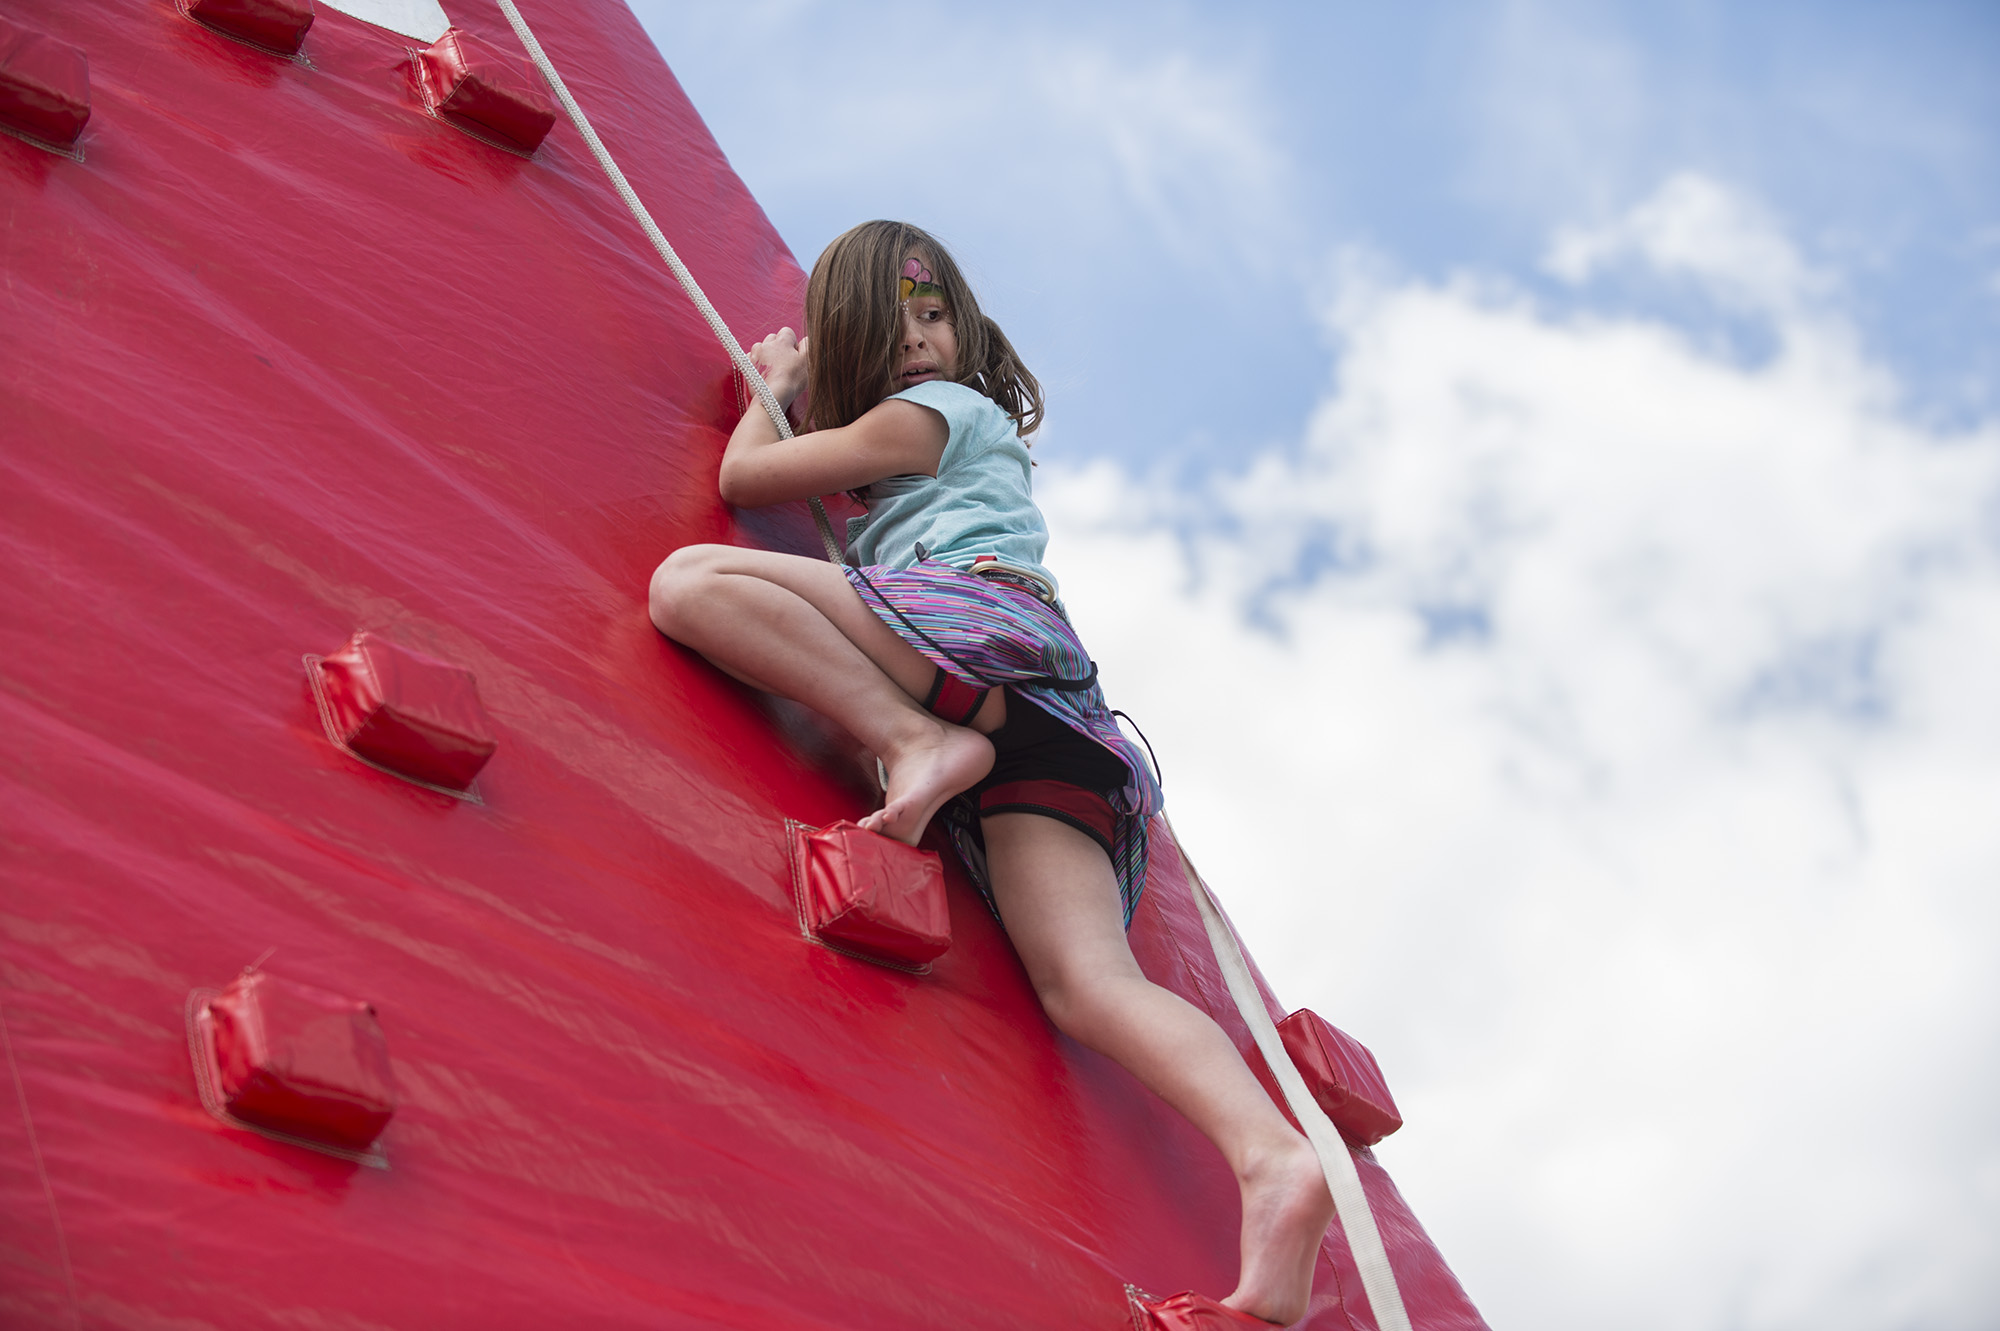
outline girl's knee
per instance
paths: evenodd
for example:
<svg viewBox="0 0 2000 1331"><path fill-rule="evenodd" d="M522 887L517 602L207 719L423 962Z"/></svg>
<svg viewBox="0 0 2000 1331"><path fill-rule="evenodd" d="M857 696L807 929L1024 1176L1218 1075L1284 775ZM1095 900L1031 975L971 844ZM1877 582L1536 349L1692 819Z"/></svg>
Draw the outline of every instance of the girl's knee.
<svg viewBox="0 0 2000 1331"><path fill-rule="evenodd" d="M719 547L693 544L676 550L655 569L649 585L649 611L652 622L662 632L671 635L688 605L698 603L702 582L714 576L715 552Z"/></svg>
<svg viewBox="0 0 2000 1331"><path fill-rule="evenodd" d="M1071 974L1056 974L1034 977L1033 984L1044 1012L1060 1031L1085 1043L1092 1043L1091 1036L1108 1019L1113 1019L1120 1006L1117 982L1106 977Z"/></svg>

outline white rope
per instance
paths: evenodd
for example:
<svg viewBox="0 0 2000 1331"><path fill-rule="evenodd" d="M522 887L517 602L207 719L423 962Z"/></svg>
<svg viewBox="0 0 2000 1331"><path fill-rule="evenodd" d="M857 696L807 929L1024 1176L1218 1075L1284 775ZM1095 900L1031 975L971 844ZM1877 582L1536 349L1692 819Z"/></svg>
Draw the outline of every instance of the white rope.
<svg viewBox="0 0 2000 1331"><path fill-rule="evenodd" d="M1237 941L1185 851L1165 814L1161 817L1173 839L1192 894L1228 988L1267 1065L1274 1074L1295 1117L1317 1153L1335 1204L1336 1212L1361 1275L1363 1288L1380 1331L1411 1331L1411 1324L1355 1164L1336 1128L1308 1091L1268 1012Z"/></svg>
<svg viewBox="0 0 2000 1331"><path fill-rule="evenodd" d="M794 437L787 416L749 355L743 350L720 315L671 246L592 127L512 0L498 0L501 8L525 48L609 180L704 319L766 411L783 441ZM842 553L819 498L809 500L828 559L836 565L843 564Z"/></svg>
<svg viewBox="0 0 2000 1331"><path fill-rule="evenodd" d="M1380 1331L1412 1331L1356 1167L1337 1131L1307 1091L1269 1016L1233 934L1222 919L1197 871L1173 836L1191 889L1231 995L1319 1158ZM497 0L504 14L606 175L766 410L783 440L794 437L785 413L756 367L644 207L511 0ZM828 558L838 566L844 561L819 498L810 501Z"/></svg>

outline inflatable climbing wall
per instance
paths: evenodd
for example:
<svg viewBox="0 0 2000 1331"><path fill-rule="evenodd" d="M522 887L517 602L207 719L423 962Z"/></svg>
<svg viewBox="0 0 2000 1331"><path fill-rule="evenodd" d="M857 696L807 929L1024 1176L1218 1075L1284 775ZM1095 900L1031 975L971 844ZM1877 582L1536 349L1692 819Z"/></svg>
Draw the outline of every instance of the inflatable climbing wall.
<svg viewBox="0 0 2000 1331"><path fill-rule="evenodd" d="M10 1327L339 1327L1118 1328L1132 1325L1125 1287L1225 1293L1235 1282L1235 1192L1215 1151L1119 1069L1052 1033L995 923L947 859L948 948L924 969L878 965L810 937L788 820L816 826L865 811L871 790L851 743L795 708L756 697L656 635L644 615L646 577L669 549L702 540L816 551L805 511L731 512L716 499L715 468L739 401L729 364L539 85L491 0L447 0L453 34L395 32L301 0L0 0L0 858L0 1324ZM630 13L614 0L529 4L538 35L667 234L740 335L799 321L804 278ZM1247 1048L1172 853L1159 853L1132 937L1146 971L1215 1014ZM1356 1154L1415 1326L1430 1331L1483 1325L1370 1152ZM1323 1248L1310 1328L1374 1327L1338 1226Z"/></svg>

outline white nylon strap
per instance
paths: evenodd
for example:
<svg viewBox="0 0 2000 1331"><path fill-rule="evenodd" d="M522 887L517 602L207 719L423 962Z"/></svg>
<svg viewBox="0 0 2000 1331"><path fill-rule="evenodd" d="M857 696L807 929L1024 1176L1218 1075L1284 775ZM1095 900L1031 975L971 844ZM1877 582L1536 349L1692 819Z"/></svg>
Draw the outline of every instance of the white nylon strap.
<svg viewBox="0 0 2000 1331"><path fill-rule="evenodd" d="M1364 1290L1380 1331L1411 1331L1411 1325L1358 1172L1344 1141L1307 1089L1268 1012L1235 935L1222 916L1169 821L1161 815L1173 840L1192 894L1228 988L1267 1065L1274 1074L1292 1112L1320 1159L1340 1222L1361 1275Z"/></svg>
<svg viewBox="0 0 2000 1331"><path fill-rule="evenodd" d="M609 180L690 299L699 310L737 369L755 393L783 440L794 438L788 419L757 368L653 220L586 117L512 0L497 1L530 56ZM838 566L845 562L820 499L812 497L810 503L828 559Z"/></svg>

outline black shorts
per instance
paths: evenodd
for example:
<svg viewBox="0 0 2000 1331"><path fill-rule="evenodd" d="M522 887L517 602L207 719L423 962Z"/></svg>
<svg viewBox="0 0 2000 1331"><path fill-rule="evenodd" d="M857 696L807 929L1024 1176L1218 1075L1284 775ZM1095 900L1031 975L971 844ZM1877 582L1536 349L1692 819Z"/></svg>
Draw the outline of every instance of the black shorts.
<svg viewBox="0 0 2000 1331"><path fill-rule="evenodd" d="M1125 763L1101 744L1076 731L1009 686L1005 690L1007 721L989 736L997 754L991 773L970 792L981 816L1009 812L1026 812L1054 818L1085 832L1111 856L1116 815L1106 796L1131 782Z"/></svg>

